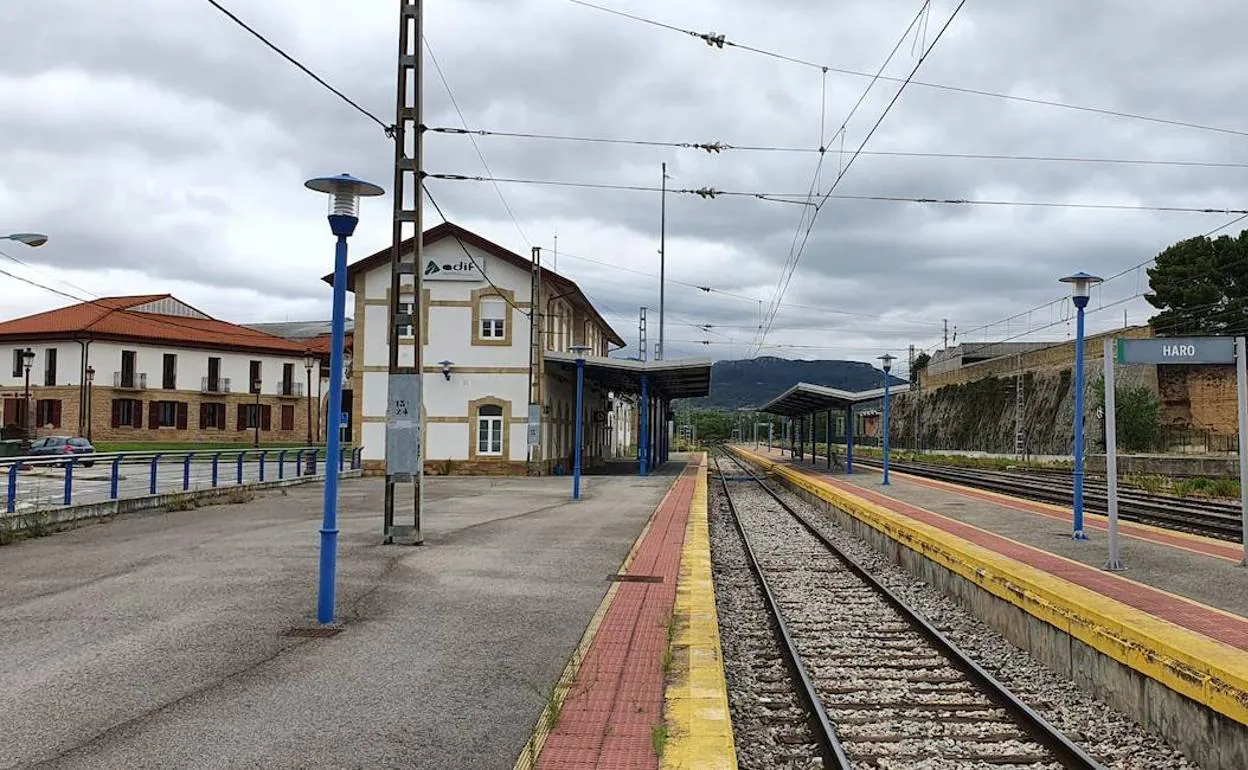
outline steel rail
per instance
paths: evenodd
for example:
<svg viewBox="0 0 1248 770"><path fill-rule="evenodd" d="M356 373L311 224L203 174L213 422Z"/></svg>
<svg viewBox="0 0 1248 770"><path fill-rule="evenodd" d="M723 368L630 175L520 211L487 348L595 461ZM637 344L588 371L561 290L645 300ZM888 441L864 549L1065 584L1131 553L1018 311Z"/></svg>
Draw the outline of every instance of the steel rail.
<svg viewBox="0 0 1248 770"><path fill-rule="evenodd" d="M1036 742L1050 750L1064 767L1088 770L1107 770L1039 714L1020 700L998 680L971 659L955 644L847 554L842 551L823 533L785 501L743 462L729 455L738 466L747 475L851 571L885 599L887 603L914 627L958 669L984 690L985 694L999 706L1009 713ZM740 530L741 526L734 509L734 517ZM726 495L728 485L724 482Z"/></svg>
<svg viewBox="0 0 1248 770"><path fill-rule="evenodd" d="M1232 504L1215 502L1198 502L1174 496L1151 495L1128 491L1119 494L1119 514L1121 518L1231 541L1240 541L1242 529L1238 507ZM1047 475L1041 476L938 466L934 465L890 462L890 469L897 472L970 486L1052 504L1070 504L1072 485ZM1085 508L1105 516L1107 508L1107 492L1103 485L1085 488ZM874 460L857 460L863 466L878 469L881 463Z"/></svg>
<svg viewBox="0 0 1248 770"><path fill-rule="evenodd" d="M725 476L720 466L718 456L711 454L734 525L741 538L749 566L762 592L765 604L777 630L786 664L798 685L798 695L806 705L810 716L808 721L820 747L824 767L851 770L852 766L842 747L812 680L795 645L777 601L764 575L749 538L739 517Z"/></svg>

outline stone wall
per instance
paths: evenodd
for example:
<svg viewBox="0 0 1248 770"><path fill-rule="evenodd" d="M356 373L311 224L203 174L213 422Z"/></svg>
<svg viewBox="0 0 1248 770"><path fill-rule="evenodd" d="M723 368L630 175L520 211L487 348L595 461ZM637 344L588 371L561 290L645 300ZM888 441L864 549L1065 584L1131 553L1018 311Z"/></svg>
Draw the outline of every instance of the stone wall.
<svg viewBox="0 0 1248 770"><path fill-rule="evenodd" d="M1237 400L1235 367L1230 365L1183 366L1172 365L1158 367L1159 393L1163 408L1163 425L1179 426L1208 431L1216 435L1230 436L1237 435Z"/></svg>

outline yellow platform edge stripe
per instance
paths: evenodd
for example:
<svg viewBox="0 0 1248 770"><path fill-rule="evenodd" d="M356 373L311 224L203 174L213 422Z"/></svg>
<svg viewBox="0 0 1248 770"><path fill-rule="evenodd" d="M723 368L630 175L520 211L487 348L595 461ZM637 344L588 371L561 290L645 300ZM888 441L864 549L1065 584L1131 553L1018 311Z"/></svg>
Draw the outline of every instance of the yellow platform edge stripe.
<svg viewBox="0 0 1248 770"><path fill-rule="evenodd" d="M1142 674L1242 724L1248 724L1248 653L1168 622L1116 600L1007 557L936 527L919 522L740 447L729 447L733 452L825 501L903 545Z"/></svg>
<svg viewBox="0 0 1248 770"><path fill-rule="evenodd" d="M672 770L681 769L736 770L737 765L719 634L709 541L707 459L704 455L698 471L683 544L674 610L674 632L669 651L674 665L665 690L665 722L669 729L661 759L661 768Z"/></svg>
<svg viewBox="0 0 1248 770"><path fill-rule="evenodd" d="M536 723L530 738L522 748L512 770L533 770L536 766L546 739L551 731L552 726L557 726L559 713L580 667L617 592L620 583L612 582L588 624L577 646L568 660L560 676L547 698L547 702ZM617 571L620 575L626 573L648 533L658 513L673 492L677 483L683 475L683 471L674 477L663 497L653 510Z"/></svg>

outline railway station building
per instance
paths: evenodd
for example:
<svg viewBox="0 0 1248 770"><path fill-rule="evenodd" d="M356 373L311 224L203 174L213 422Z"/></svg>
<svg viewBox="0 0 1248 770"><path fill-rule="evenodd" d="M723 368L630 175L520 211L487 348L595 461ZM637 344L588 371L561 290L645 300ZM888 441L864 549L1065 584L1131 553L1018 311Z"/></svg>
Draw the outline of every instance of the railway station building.
<svg viewBox="0 0 1248 770"><path fill-rule="evenodd" d="M454 223L445 222L423 232L422 297L417 306L411 275L400 286L398 316L420 309L425 470L429 474L509 475L570 472L573 458L576 393L576 346L587 346L584 389L582 466L588 470L644 450L647 468L664 460L669 446L671 399L707 395L710 382L710 360L641 362L617 356L625 343L575 282ZM348 266L346 289L354 295L354 361L348 386L353 390L351 442L362 446L365 472L384 472L390 341L391 248L385 248ZM413 325L398 326L399 366L414 366L416 341ZM533 447L529 444L531 407L538 424ZM400 247L409 260L415 243L409 238ZM538 317L538 335L531 335L530 317Z"/></svg>

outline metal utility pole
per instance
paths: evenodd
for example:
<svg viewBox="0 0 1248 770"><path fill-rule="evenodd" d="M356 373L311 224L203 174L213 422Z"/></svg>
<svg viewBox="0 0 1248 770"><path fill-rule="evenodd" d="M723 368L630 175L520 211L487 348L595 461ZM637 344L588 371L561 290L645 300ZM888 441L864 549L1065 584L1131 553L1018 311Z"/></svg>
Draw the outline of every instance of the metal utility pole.
<svg viewBox="0 0 1248 770"><path fill-rule="evenodd" d="M541 292L541 248L534 246L532 250L532 264L530 318L528 433L527 435L529 472L533 473L535 463L540 464L543 459L541 445L542 422L541 417L541 342L542 338L541 323L542 315L539 311Z"/></svg>
<svg viewBox="0 0 1248 770"><path fill-rule="evenodd" d="M1023 430L1024 416L1024 379L1020 354L1016 358L1015 417L1015 431L1014 452L1017 459L1022 459L1024 450Z"/></svg>
<svg viewBox="0 0 1248 770"><path fill-rule="evenodd" d="M917 391L917 384L914 367L915 363L915 345L910 343L908 354L909 359L908 368L908 377L910 381L909 395L906 401L913 401L915 407L912 411L910 419L911 425L911 444L910 448L912 452L918 452L918 421L917 416L919 399Z"/></svg>
<svg viewBox="0 0 1248 770"><path fill-rule="evenodd" d="M943 319L943 340L942 349L946 349L948 346L948 338L949 334L948 325L948 319Z"/></svg>
<svg viewBox="0 0 1248 770"><path fill-rule="evenodd" d="M656 360L662 360L664 356L664 330L665 326L664 319L665 297L665 217L666 183L668 176L666 172L666 162L661 165L662 175L661 216L660 249L660 293L659 316L659 339L656 351Z"/></svg>
<svg viewBox="0 0 1248 770"><path fill-rule="evenodd" d="M389 300L387 421L385 454L384 543L423 544L421 528L424 453L423 360L423 251L422 196L423 189L422 68L423 0L400 0L395 122L392 130L394 142L393 233ZM395 487L400 482L414 483L412 524L395 524ZM409 326L415 338L413 366L400 366L400 328ZM400 315L399 310L405 275L412 279L411 313ZM412 233L413 253L411 260L404 260L400 249L406 232ZM364 360L361 353L357 367Z"/></svg>
<svg viewBox="0 0 1248 770"><path fill-rule="evenodd" d="M639 310L639 358L642 362L647 360L647 307L641 306Z"/></svg>

